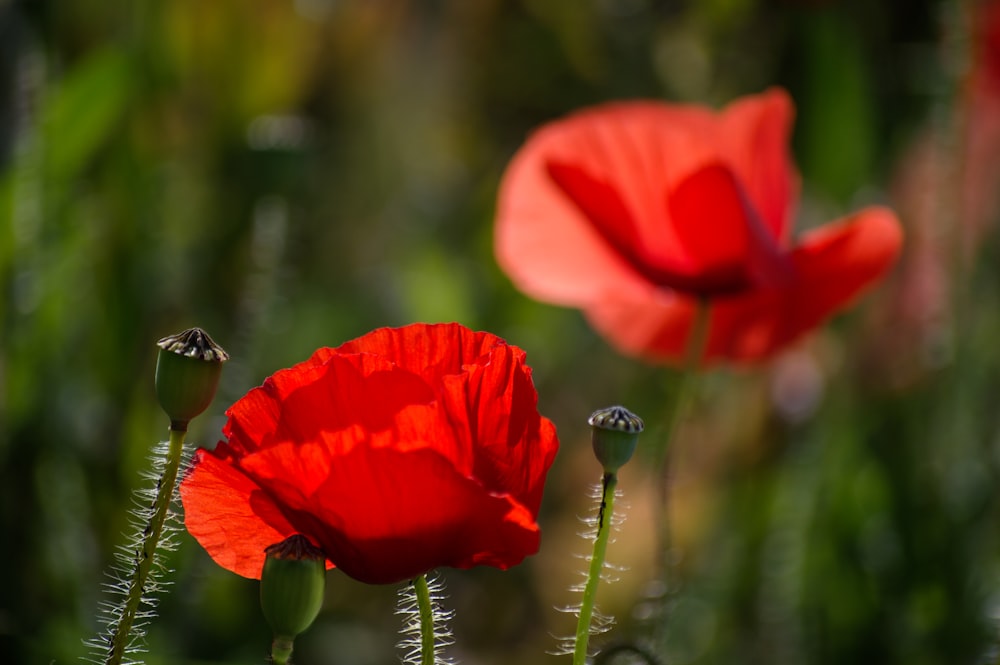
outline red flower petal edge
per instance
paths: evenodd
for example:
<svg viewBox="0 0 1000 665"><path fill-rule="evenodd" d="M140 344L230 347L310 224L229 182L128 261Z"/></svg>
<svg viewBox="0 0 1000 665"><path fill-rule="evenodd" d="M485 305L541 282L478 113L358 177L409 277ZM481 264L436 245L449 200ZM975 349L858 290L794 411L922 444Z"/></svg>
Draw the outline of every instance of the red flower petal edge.
<svg viewBox="0 0 1000 665"><path fill-rule="evenodd" d="M475 332L456 324L418 325L378 330L339 347L319 349L308 361L278 372L228 409L227 438L212 451L201 450L180 488L187 528L219 565L246 577L259 578L266 547L299 532L324 551L330 565L363 582L388 583L408 579L439 566L466 568L481 564L506 569L538 550L540 533L536 522L545 478L559 446L553 424L537 412L537 397L523 351L488 333Z"/></svg>

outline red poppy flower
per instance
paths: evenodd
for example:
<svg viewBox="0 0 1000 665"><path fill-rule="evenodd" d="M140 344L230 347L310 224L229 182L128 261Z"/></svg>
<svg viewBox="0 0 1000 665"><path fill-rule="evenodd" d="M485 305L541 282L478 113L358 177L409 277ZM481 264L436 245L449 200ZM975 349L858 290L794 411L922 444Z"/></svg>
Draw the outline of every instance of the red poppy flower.
<svg viewBox="0 0 1000 665"><path fill-rule="evenodd" d="M497 260L519 288L539 300L581 308L593 326L623 352L659 360L682 358L699 298L710 302L710 326L703 360L755 361L766 357L824 321L879 278L895 260L903 238L894 213L875 206L791 241L790 233L799 182L787 148L794 107L786 93L777 89L736 101L718 114L704 107L644 101L612 103L580 112L539 129L512 159L500 187L495 234Z"/></svg>
<svg viewBox="0 0 1000 665"><path fill-rule="evenodd" d="M537 397L523 351L490 334L471 331L457 324L417 324L397 329L380 329L336 348L321 348L307 361L273 375L229 408L224 441L212 451L198 450L193 469L180 485L187 528L219 565L246 577L259 578L267 547L300 533L324 551L330 565L365 583L388 583L411 578L440 566L464 568L482 564L506 569L539 549L538 513L544 480L558 446L554 425L536 411Z"/></svg>

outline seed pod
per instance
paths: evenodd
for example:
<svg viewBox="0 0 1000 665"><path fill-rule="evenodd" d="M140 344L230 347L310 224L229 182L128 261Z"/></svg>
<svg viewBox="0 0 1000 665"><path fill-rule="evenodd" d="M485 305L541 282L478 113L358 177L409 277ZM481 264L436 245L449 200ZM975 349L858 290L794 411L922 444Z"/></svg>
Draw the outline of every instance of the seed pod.
<svg viewBox="0 0 1000 665"><path fill-rule="evenodd" d="M156 343L159 348L155 377L156 394L161 406L171 420L171 429L185 431L190 420L203 412L213 400L217 389L223 364L230 357L207 333L199 328L191 328L181 333L163 338Z"/></svg>
<svg viewBox="0 0 1000 665"><path fill-rule="evenodd" d="M592 443L595 456L603 466L606 474L612 474L631 459L636 447L639 433L643 432L644 426L643 420L622 406L612 406L594 412L587 421L592 427Z"/></svg>
<svg viewBox="0 0 1000 665"><path fill-rule="evenodd" d="M263 614L277 637L290 642L294 637L308 628L316 618L322 606L325 586L325 555L302 535L293 535L287 539L266 549L266 557L261 576L260 597Z"/></svg>

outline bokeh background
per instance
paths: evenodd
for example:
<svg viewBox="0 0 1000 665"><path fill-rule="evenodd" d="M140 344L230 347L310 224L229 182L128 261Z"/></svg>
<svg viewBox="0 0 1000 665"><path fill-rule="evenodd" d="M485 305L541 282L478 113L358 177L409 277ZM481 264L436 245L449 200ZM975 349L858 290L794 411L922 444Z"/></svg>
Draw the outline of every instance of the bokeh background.
<svg viewBox="0 0 1000 665"><path fill-rule="evenodd" d="M653 643L670 664L996 663L1000 636L1000 315L996 203L1000 182L1000 28L987 26L998 2L820 0L139 0L0 0L0 638L0 660L12 663L75 663L96 631L101 588L149 452L167 430L151 389L157 338L196 325L206 328L231 354L216 403L192 425L191 440L210 446L218 439L226 407L272 372L382 325L451 320L495 332L528 351L544 413L557 423L562 442L543 504L541 553L512 571L443 571L458 643L448 653L465 664L561 662L549 652L573 621L553 608L569 604L587 542L576 535L600 470L590 454L586 418L595 408L623 402L649 422L638 458L622 474L626 518L608 559L629 568L600 590L598 604L619 623L598 645L620 640ZM619 356L588 328L580 313L534 302L515 291L492 260L491 223L497 185L506 162L533 127L584 105L631 96L720 105L777 84L789 89L798 107L793 149L805 183L796 228L826 222L870 202L889 203L908 230L906 251L890 279L827 327L765 365L701 373L672 445L671 572L666 588L655 582L656 485L649 461L664 444L663 420L679 383L679 371ZM257 606L257 584L220 569L184 534L169 563L176 571L148 637L147 663L263 663L271 639ZM364 586L332 572L323 615L296 647L300 665L371 665L397 662L394 588Z"/></svg>

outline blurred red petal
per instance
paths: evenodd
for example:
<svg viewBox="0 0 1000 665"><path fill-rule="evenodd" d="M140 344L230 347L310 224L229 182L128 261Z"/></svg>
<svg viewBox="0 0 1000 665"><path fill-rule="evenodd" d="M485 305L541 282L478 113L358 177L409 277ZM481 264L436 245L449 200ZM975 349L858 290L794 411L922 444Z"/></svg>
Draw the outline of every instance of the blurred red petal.
<svg viewBox="0 0 1000 665"><path fill-rule="evenodd" d="M499 194L494 246L498 262L518 288L539 299L558 304L586 307L622 289L629 289L644 281L665 286L690 274L692 269L665 202L669 193L694 172L712 162L732 168L769 236L785 241L798 183L786 146L794 109L785 92L773 90L737 101L719 114L700 106L639 101L605 104L553 122L536 132L516 154L503 177Z"/></svg>
<svg viewBox="0 0 1000 665"><path fill-rule="evenodd" d="M674 254L663 201L668 187L714 156L711 139L715 118L709 110L693 106L672 106L654 102L611 103L564 118L539 130L514 157L503 178L498 201L495 249L499 263L521 289L539 298L563 304L580 305L624 285L639 281L634 261L650 266L672 265Z"/></svg>
<svg viewBox="0 0 1000 665"><path fill-rule="evenodd" d="M768 357L847 306L867 288L874 284L895 262L902 244L902 232L896 216L888 209L872 206L839 222L822 227L805 235L790 256L795 269L795 279L784 288L753 290L742 296L711 299L710 331L704 358L706 364L717 361L754 362ZM586 310L592 325L622 351L656 360L678 361L683 357L694 318L696 301L651 288L624 293Z"/></svg>
<svg viewBox="0 0 1000 665"><path fill-rule="evenodd" d="M680 362L684 357L696 311L696 300L669 290L648 286L620 292L585 309L585 314L590 325L619 351L628 355L643 357L650 359Z"/></svg>
<svg viewBox="0 0 1000 665"><path fill-rule="evenodd" d="M650 102L618 103L595 107L546 125L515 155L501 185L496 224L496 258L517 286L535 298L583 309L592 326L623 352L658 360L681 361L688 345L696 298L709 299L711 311L707 359L746 362L761 359L823 321L884 272L898 254L901 237L895 217L886 210L867 210L841 225L807 235L801 247L789 249L789 235L799 184L788 146L794 108L786 92L776 89L737 100L718 114L702 107Z"/></svg>
<svg viewBox="0 0 1000 665"><path fill-rule="evenodd" d="M733 171L773 237L783 246L787 244L795 212L799 183L789 150L790 136L794 115L794 104L785 90L773 88L761 94L744 97L731 103L722 113L719 134L719 153L724 157L724 161Z"/></svg>
<svg viewBox="0 0 1000 665"><path fill-rule="evenodd" d="M839 222L826 225L804 235L791 255L797 278L790 288L772 291L765 290L731 301L719 300L713 312L708 352L709 359L731 358L740 361L753 361L769 356L805 333L819 326L835 313L845 308L867 288L874 284L894 263L901 249L902 233L896 216L888 209L871 206Z"/></svg>
<svg viewBox="0 0 1000 665"><path fill-rule="evenodd" d="M668 196L666 203L685 264L678 275L651 281L655 284L702 296L723 295L761 286L776 287L792 279L791 267L748 200L730 170L721 164L712 163L694 172L682 181Z"/></svg>

